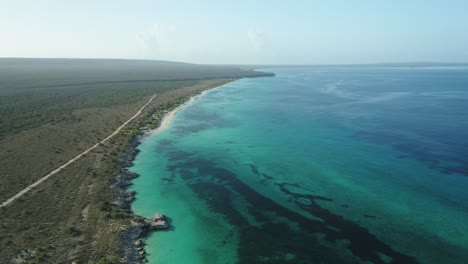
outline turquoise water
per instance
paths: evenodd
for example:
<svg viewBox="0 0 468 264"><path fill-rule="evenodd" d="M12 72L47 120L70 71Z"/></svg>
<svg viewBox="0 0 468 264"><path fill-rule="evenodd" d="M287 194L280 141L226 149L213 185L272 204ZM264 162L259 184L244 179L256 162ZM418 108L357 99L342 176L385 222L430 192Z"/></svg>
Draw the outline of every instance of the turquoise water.
<svg viewBox="0 0 468 264"><path fill-rule="evenodd" d="M276 77L239 80L208 92L182 109L173 120L169 128L145 138L131 170L141 175L133 183L138 197L131 206L136 213L148 217L158 210L171 217L172 230L154 233L146 240L150 263L416 263L468 263L468 102L468 68L293 68L265 70L277 73Z"/></svg>

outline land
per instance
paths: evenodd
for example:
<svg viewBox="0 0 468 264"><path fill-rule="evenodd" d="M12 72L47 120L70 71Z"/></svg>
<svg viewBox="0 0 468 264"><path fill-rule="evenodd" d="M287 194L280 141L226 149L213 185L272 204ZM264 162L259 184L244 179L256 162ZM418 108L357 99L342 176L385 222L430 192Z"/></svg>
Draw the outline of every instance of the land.
<svg viewBox="0 0 468 264"><path fill-rule="evenodd" d="M114 203L120 192L115 186L117 178L121 171L121 161L130 148L134 147L136 137L143 132L140 128L153 129L165 114L191 97L203 91L243 77L266 76L262 73L230 67L206 66L172 62L125 60L51 59L0 59L0 204L52 171L107 137L132 116L153 96L155 97L139 115L113 137L99 145L7 206L0 209L0 263L119 263L124 253L121 249L131 222L142 220Z"/></svg>

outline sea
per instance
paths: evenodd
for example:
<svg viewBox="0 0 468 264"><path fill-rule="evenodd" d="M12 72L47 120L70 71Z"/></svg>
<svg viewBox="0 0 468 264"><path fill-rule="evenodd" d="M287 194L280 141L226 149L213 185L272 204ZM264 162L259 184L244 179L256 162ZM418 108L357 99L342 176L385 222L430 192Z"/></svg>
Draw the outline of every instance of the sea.
<svg viewBox="0 0 468 264"><path fill-rule="evenodd" d="M131 209L137 214L150 218L155 212L164 212L171 224L171 229L152 233L146 240L146 250L149 263L173 264L288 263L468 263L468 67L299 67L263 69L259 71L275 73L276 77L244 78L208 91L180 109L167 128L145 137L130 170L140 175L131 188L138 193Z"/></svg>

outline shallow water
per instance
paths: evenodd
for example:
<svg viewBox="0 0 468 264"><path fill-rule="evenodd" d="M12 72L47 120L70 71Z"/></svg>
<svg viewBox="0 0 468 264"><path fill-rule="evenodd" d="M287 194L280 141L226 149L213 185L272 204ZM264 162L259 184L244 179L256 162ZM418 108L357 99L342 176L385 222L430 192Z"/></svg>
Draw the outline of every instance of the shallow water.
<svg viewBox="0 0 468 264"><path fill-rule="evenodd" d="M291 69L267 69L278 76L271 78L243 79L210 91L185 107L177 114L167 129L146 138L139 147L140 151L131 170L141 175L133 183L138 196L131 208L138 214L149 216L160 210L171 218L173 229L152 234L147 241L150 263L361 263L365 262L384 263L468 263L468 139L468 68L296 68Z"/></svg>

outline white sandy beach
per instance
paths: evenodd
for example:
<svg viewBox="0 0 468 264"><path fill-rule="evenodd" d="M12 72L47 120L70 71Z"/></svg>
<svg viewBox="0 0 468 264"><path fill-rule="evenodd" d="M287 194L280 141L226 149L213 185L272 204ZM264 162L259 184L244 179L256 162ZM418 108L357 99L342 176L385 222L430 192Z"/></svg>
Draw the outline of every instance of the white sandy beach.
<svg viewBox="0 0 468 264"><path fill-rule="evenodd" d="M190 99L185 102L169 112L165 115L160 123L160 125L156 128L147 132L146 134L148 135L152 135L160 132L168 128L178 111L179 111L185 106L189 104L198 98L206 93L206 92L223 87L225 84L218 86L211 89L206 90L197 95L190 97Z"/></svg>

